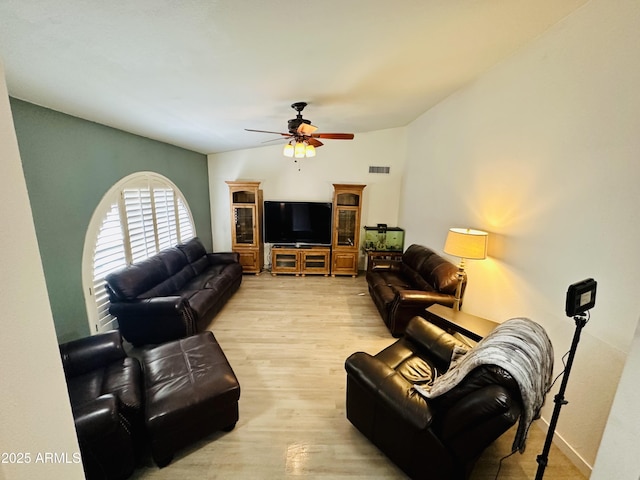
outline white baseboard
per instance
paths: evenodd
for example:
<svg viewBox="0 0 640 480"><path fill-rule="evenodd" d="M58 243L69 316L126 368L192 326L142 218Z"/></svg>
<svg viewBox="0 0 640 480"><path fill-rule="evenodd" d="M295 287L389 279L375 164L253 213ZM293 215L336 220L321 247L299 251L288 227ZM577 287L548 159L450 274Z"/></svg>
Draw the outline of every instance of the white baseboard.
<svg viewBox="0 0 640 480"><path fill-rule="evenodd" d="M576 466L585 477L590 478L593 467L583 458L567 443L563 437L556 432L554 432L553 444ZM549 425L544 418L540 418L540 421L534 423L542 430L547 434Z"/></svg>

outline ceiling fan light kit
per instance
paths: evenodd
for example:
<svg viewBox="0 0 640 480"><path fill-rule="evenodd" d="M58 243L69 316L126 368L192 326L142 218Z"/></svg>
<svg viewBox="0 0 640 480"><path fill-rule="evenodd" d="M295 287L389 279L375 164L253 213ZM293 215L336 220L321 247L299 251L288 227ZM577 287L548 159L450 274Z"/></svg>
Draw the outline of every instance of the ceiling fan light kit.
<svg viewBox="0 0 640 480"><path fill-rule="evenodd" d="M314 145L310 145L306 142L297 141L294 146L293 140L285 145L283 152L284 156L291 158L305 158L315 157L316 154Z"/></svg>
<svg viewBox="0 0 640 480"><path fill-rule="evenodd" d="M349 140L354 139L354 134L350 133L316 133L317 127L313 126L310 121L302 118L302 110L307 106L307 102L296 102L290 106L297 111L296 118L288 120L288 133L259 130L249 129L244 129L248 131L262 133L277 134L289 139L283 150L283 155L290 158L304 158L315 157L316 153L315 149L323 144L318 138L330 139Z"/></svg>

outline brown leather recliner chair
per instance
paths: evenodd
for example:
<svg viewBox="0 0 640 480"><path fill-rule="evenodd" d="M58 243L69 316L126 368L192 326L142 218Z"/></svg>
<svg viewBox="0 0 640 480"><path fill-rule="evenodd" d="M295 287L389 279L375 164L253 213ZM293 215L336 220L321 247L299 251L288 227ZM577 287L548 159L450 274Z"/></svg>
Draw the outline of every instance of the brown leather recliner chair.
<svg viewBox="0 0 640 480"><path fill-rule="evenodd" d="M111 331L65 343L59 346L61 355L86 477L91 480L118 480L128 478L133 471L144 447L141 368L137 360L126 355L122 345L122 339L118 331Z"/></svg>
<svg viewBox="0 0 640 480"><path fill-rule="evenodd" d="M454 388L439 397L428 399L413 389L414 384L427 384L449 369L455 346L465 346L459 340L420 317L414 317L407 327L404 337L374 356L361 352L354 353L346 361L347 380L346 413L351 423L406 473L413 479L452 480L468 478L477 459L485 448L506 431L519 419L523 406L518 384L507 371L495 365L481 365L471 372Z"/></svg>

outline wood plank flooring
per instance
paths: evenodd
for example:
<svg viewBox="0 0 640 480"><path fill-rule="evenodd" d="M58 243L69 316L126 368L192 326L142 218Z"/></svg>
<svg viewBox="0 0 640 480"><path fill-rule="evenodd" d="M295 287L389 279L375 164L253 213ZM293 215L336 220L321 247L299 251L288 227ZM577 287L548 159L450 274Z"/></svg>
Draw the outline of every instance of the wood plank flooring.
<svg viewBox="0 0 640 480"><path fill-rule="evenodd" d="M213 434L177 455L169 466L159 470L148 457L134 474L133 479L273 479L302 477L333 479L405 479L405 475L350 424L345 415L345 380L344 361L351 353L361 350L374 354L394 341L383 323L368 294L364 274L357 277L276 276L264 273L259 276L245 276L239 290L209 326L223 349L241 385L240 419L233 432ZM542 449L545 434L534 426L530 432L527 450L524 455L517 454L504 461L498 480L534 479L537 467L536 457ZM515 430L507 433L485 452L472 476L474 480L495 479L499 460L509 452ZM545 477L556 480L586 479L554 445L551 451Z"/></svg>

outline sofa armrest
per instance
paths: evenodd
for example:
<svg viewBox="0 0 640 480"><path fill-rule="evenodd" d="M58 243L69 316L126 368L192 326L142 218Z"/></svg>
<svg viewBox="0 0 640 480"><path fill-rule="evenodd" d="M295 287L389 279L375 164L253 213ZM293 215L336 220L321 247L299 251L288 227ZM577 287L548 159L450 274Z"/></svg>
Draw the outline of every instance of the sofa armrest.
<svg viewBox="0 0 640 480"><path fill-rule="evenodd" d="M80 441L89 442L102 437L118 428L120 421L118 405L118 400L114 394L105 394L89 402L73 408L73 413L76 430Z"/></svg>
<svg viewBox="0 0 640 480"><path fill-rule="evenodd" d="M430 426L433 419L432 412L425 398L416 392L410 383L394 370L378 359L364 352L357 352L348 357L345 363L345 368L348 374L364 388L375 394L380 406L391 411L418 430L424 430Z"/></svg>
<svg viewBox="0 0 640 480"><path fill-rule="evenodd" d="M117 317L120 331L125 339L135 346L150 344L156 344L185 337L195 333L195 324L187 301L179 296L169 296L165 297L157 297L129 302L121 302L111 303L109 310L111 314Z"/></svg>
<svg viewBox="0 0 640 480"><path fill-rule="evenodd" d="M436 303L448 306L453 306L455 300L454 296L433 291L415 290L405 290L397 292L389 307L388 320L388 326L393 336L398 337L404 334L406 328L409 322L414 316L423 314L424 310L430 306Z"/></svg>
<svg viewBox="0 0 640 480"><path fill-rule="evenodd" d="M111 394L106 394L76 408L73 412L83 466L87 478L128 478L133 472L135 465L134 441L129 424L119 413L119 406L117 398Z"/></svg>
<svg viewBox="0 0 640 480"><path fill-rule="evenodd" d="M425 305L429 306L435 303L447 306L453 306L455 302L455 298L453 295L445 294L433 291L413 290L404 290L397 293L397 301L409 306L414 305Z"/></svg>
<svg viewBox="0 0 640 480"><path fill-rule="evenodd" d="M207 253L207 257L211 265L227 264L234 263L239 263L240 259L239 253L235 252L219 252L215 253Z"/></svg>
<svg viewBox="0 0 640 480"><path fill-rule="evenodd" d="M125 352L122 345L122 338L118 330L111 331L75 340L62 344L59 347L64 370L67 377L74 377L82 374L105 366L126 356Z"/></svg>
<svg viewBox="0 0 640 480"><path fill-rule="evenodd" d="M516 423L521 413L521 405L518 398L514 398L505 386L494 384L484 386L473 392L462 397L445 412L442 421L442 439L456 454L460 458L472 459L480 454L482 450L470 449L470 446L486 445L491 443L506 430Z"/></svg>

